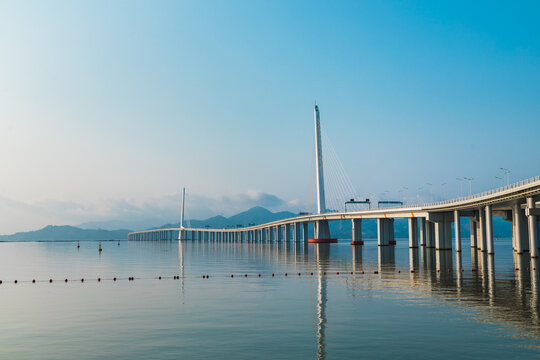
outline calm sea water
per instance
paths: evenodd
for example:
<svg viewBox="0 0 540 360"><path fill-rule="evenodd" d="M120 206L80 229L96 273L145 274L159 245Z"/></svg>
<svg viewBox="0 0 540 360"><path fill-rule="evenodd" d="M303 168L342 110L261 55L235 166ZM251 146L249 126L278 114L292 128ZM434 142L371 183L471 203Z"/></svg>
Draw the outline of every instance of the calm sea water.
<svg viewBox="0 0 540 360"><path fill-rule="evenodd" d="M514 258L509 240L498 239L495 258L465 250L460 258L451 253L408 249L406 240L398 241L397 247L379 248L375 242L367 242L364 247L352 247L346 242L330 245L259 244L175 242L102 242L103 252L98 254L98 242L82 242L79 250L76 242L44 243L0 243L0 359L217 359L348 359L352 358L385 359L528 359L540 357L539 305L540 265L527 262L529 256Z"/></svg>

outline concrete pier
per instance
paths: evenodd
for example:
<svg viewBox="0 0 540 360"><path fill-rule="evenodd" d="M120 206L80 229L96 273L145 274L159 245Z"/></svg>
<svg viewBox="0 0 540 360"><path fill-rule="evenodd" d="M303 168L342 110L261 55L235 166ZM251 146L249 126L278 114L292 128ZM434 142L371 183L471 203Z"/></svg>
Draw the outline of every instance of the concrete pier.
<svg viewBox="0 0 540 360"><path fill-rule="evenodd" d="M530 255L533 259L538 257L538 224L537 217L538 211L537 211L535 202L533 197L529 197L526 199L527 203L526 214L528 222L529 243Z"/></svg>
<svg viewBox="0 0 540 360"><path fill-rule="evenodd" d="M362 219L352 219L352 237L351 244L354 245L363 245L364 243L362 239Z"/></svg>
<svg viewBox="0 0 540 360"><path fill-rule="evenodd" d="M476 219L475 216L471 216L470 219L470 244L471 248L476 248L477 246L477 232L476 227L477 227L476 223Z"/></svg>
<svg viewBox="0 0 540 360"><path fill-rule="evenodd" d="M485 208L485 227L486 233L487 250L488 254L494 254L494 247L493 226L493 219L492 208L489 204Z"/></svg>
<svg viewBox="0 0 540 360"><path fill-rule="evenodd" d="M426 246L426 219L424 218L420 218L420 227L419 231L420 239L420 245L424 247Z"/></svg>
<svg viewBox="0 0 540 360"><path fill-rule="evenodd" d="M455 246L455 251L457 252L461 252L461 230L460 215L459 210L455 210L454 213L454 226Z"/></svg>
<svg viewBox="0 0 540 360"><path fill-rule="evenodd" d="M417 248L418 246L418 220L415 218L410 218L408 219L409 239L409 248Z"/></svg>

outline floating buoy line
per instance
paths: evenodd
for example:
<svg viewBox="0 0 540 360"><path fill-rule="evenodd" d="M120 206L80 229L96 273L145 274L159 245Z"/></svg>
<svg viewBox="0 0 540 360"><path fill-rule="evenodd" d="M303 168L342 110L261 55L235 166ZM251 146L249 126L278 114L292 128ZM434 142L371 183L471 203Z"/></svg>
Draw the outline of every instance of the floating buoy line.
<svg viewBox="0 0 540 360"><path fill-rule="evenodd" d="M71 279L67 278L61 279L55 279L51 278L47 279L18 280L18 279L7 281L0 280L0 285L10 283L16 284L23 283L51 283L61 282L65 283L76 282L81 283L93 281L98 282L110 281L113 282L121 281L150 280L169 280L192 279L197 278L194 276L182 276L178 275L166 276L160 276L153 277L136 277L132 276L124 277L111 277L104 278L100 277L94 278L85 278ZM251 274L246 273L225 275L213 275L213 278L249 278L254 277L258 278L269 277L275 278L280 277L286 278L290 275L295 275L298 277L306 276L311 277L317 275L313 272L305 272L291 273L285 272L283 273L269 273L265 275L261 273ZM337 271L332 273L323 272L319 274L327 278L333 275L337 277L345 277L363 275L367 273L364 271L357 271L343 272ZM210 279L210 274L202 274L202 279ZM394 270L392 273L401 274L401 270ZM478 272L477 268L471 268L470 272ZM409 273L417 273L416 269L411 269ZM379 270L374 270L371 274L379 274ZM390 274L390 271L382 271L385 275ZM452 269L447 269L447 273L453 273ZM459 272L463 273L465 269L461 268ZM519 268L515 268L514 271L519 271ZM437 269L436 272L439 273L441 269ZM527 271L531 270L528 266ZM535 271L536 267L531 269Z"/></svg>

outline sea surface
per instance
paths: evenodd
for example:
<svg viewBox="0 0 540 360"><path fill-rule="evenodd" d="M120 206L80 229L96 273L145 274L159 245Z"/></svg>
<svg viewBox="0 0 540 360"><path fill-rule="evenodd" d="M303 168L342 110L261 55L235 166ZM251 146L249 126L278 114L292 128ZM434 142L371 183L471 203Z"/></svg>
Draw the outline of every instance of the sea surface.
<svg viewBox="0 0 540 360"><path fill-rule="evenodd" d="M531 359L540 357L539 293L540 265L525 256L514 256L509 239L496 239L494 257L465 248L460 257L451 251L436 252L430 249L408 249L407 240L399 240L396 247L378 247L375 241L367 241L363 247L353 247L346 241L330 245L322 245L159 241L153 242L101 242L102 252L98 252L99 242L62 242L0 243L0 359L390 359Z"/></svg>

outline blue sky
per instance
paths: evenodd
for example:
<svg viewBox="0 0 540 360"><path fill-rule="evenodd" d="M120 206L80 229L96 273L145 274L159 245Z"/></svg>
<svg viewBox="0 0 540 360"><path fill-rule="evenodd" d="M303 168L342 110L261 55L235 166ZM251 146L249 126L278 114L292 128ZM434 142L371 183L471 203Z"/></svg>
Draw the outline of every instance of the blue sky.
<svg viewBox="0 0 540 360"><path fill-rule="evenodd" d="M499 186L500 167L511 168L511 182L540 174L540 27L538 2L441 2L196 1L117 1L62 1L40 2L0 1L0 216L4 219L0 233L32 229L49 224L76 224L88 221L114 220L135 221L146 224L174 221L178 216L177 190L182 186L188 187L188 215L198 218L221 213L228 215L258 203L274 209L304 210L308 201L313 145L313 103L320 104L322 124L359 196L402 198L408 202L459 196L459 177L473 177L473 193Z"/></svg>

